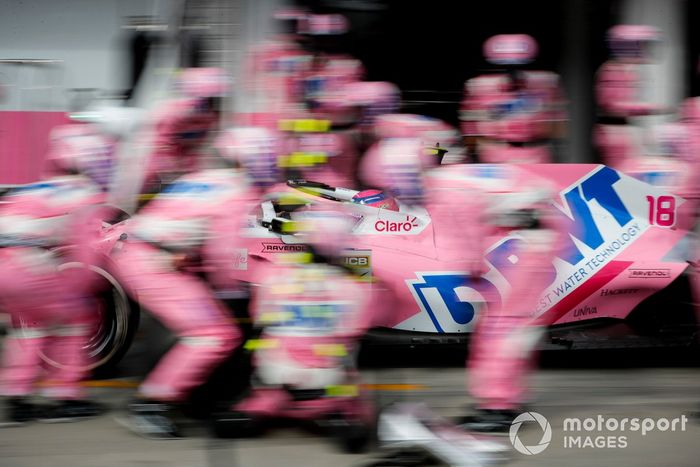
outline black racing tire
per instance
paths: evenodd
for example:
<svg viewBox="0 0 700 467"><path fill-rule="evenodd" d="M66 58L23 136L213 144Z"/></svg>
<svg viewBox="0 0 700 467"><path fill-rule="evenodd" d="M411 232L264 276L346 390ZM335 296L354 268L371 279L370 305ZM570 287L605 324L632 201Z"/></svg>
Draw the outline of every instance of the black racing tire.
<svg viewBox="0 0 700 467"><path fill-rule="evenodd" d="M107 264L91 265L90 269L96 274L100 275L103 280L103 285L94 296L94 302L100 317L85 348L90 360L86 367L94 374L100 375L107 373L117 365L129 349L139 326L140 316L140 308L129 296L117 279L110 271ZM46 365L60 368L62 364L42 351L40 355ZM66 262L59 267L66 268L85 267L84 263L74 262Z"/></svg>

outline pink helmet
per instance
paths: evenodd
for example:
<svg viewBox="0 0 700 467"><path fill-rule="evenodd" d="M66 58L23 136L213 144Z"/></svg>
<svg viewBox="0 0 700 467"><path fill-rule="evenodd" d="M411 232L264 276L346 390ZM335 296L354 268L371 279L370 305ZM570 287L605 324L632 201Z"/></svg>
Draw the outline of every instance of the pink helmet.
<svg viewBox="0 0 700 467"><path fill-rule="evenodd" d="M310 14L306 9L295 7L287 7L285 8L280 8L273 13L273 17L282 33L287 34L294 35L297 31L299 27L299 23L305 19Z"/></svg>
<svg viewBox="0 0 700 467"><path fill-rule="evenodd" d="M340 14L307 14L298 17L298 33L303 34L316 36L335 35L343 34L349 30L349 24L346 18Z"/></svg>
<svg viewBox="0 0 700 467"><path fill-rule="evenodd" d="M531 36L523 34L501 34L490 38L483 44L483 52L484 56L489 63L501 65L520 65L528 63L535 59L538 53L538 46L536 41Z"/></svg>
<svg viewBox="0 0 700 467"><path fill-rule="evenodd" d="M378 173L381 180L381 185L391 193L401 200L410 204L422 204L424 194L422 181L423 171L434 164L426 158L423 141L416 138L387 138L380 141L374 148L376 155L372 158L377 162L374 170Z"/></svg>
<svg viewBox="0 0 700 467"><path fill-rule="evenodd" d="M353 196L352 201L354 203L360 204L393 211L399 211L399 207L396 199L379 190L371 189L369 190L364 190Z"/></svg>
<svg viewBox="0 0 700 467"><path fill-rule="evenodd" d="M358 81L346 84L337 89L322 93L318 97L317 102L318 106L318 112L330 119L335 124L345 124L360 123L364 125L371 125L375 120L377 116L397 111L400 103L400 92L396 86L387 82L368 82Z"/></svg>
<svg viewBox="0 0 700 467"><path fill-rule="evenodd" d="M463 154L459 132L444 121L435 118L414 114L386 114L378 116L375 120L375 133L378 138L419 138L423 143L426 149L423 159L424 166L428 167L440 164L440 157L434 157L448 151L453 155Z"/></svg>
<svg viewBox="0 0 700 467"><path fill-rule="evenodd" d="M278 182L278 157L280 150L281 140L277 133L269 129L261 127L240 127L227 130L217 139L215 146L221 157L230 161L243 168L256 186L266 187Z"/></svg>
<svg viewBox="0 0 700 467"><path fill-rule="evenodd" d="M609 114L622 117L646 114L650 104L641 101L640 97L641 78L635 65L613 61L608 61L598 70L596 80L596 98L599 108Z"/></svg>
<svg viewBox="0 0 700 467"><path fill-rule="evenodd" d="M692 97L684 101L681 108L681 119L686 123L700 124L700 97Z"/></svg>
<svg viewBox="0 0 700 467"><path fill-rule="evenodd" d="M481 134L503 141L522 142L535 140L547 133L547 124L550 117L547 113L548 109L545 103L537 97L525 95L515 96L509 93L493 98L486 107L489 113L489 119L478 123Z"/></svg>
<svg viewBox="0 0 700 467"><path fill-rule="evenodd" d="M191 98L202 99L220 97L225 97L230 92L231 81L228 75L223 69L211 67L209 68L189 68L182 71L177 78L176 83L176 88L183 96Z"/></svg>
<svg viewBox="0 0 700 467"><path fill-rule="evenodd" d="M661 40L661 35L659 30L653 26L643 25L616 25L609 30L607 36L608 44L612 56L618 60L639 63L647 62L651 60L651 53L650 48Z"/></svg>
<svg viewBox="0 0 700 467"><path fill-rule="evenodd" d="M114 153L113 142L96 131L95 127L89 124L70 124L57 127L50 132L50 152L46 160L52 171L64 173L80 173L89 177L96 183L102 187L107 188L111 179Z"/></svg>
<svg viewBox="0 0 700 467"><path fill-rule="evenodd" d="M442 139L448 139L454 137L451 132L452 128L446 123L438 119L416 114L395 114L387 114L377 117L375 129L376 135L380 138L405 137L419 137L424 138L429 142L434 138L438 143Z"/></svg>
<svg viewBox="0 0 700 467"><path fill-rule="evenodd" d="M395 85L388 82L370 82L358 81L347 85L343 90L348 100L356 106L364 109L362 117L362 123L369 125L374 123L376 118L381 115L394 113L399 110L400 102L400 89Z"/></svg>
<svg viewBox="0 0 700 467"><path fill-rule="evenodd" d="M657 145L660 155L673 157L688 161L695 161L699 158L697 141L691 128L684 124L680 123L667 123L660 125L654 129L654 138Z"/></svg>

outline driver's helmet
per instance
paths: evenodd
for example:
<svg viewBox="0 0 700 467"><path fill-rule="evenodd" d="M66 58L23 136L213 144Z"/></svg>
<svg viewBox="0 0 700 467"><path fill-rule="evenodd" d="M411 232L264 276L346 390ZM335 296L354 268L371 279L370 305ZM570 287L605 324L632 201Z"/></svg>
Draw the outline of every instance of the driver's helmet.
<svg viewBox="0 0 700 467"><path fill-rule="evenodd" d="M98 132L92 124L70 124L57 127L50 134L49 153L46 159L49 172L54 175L65 174L81 174L86 176L106 191L110 183L114 167L114 142Z"/></svg>
<svg viewBox="0 0 700 467"><path fill-rule="evenodd" d="M490 63L500 65L523 65L532 61L537 57L538 51L538 45L534 38L528 35L522 34L501 34L493 36L486 41L483 46L483 53L486 60Z"/></svg>
<svg viewBox="0 0 700 467"><path fill-rule="evenodd" d="M371 189L362 191L353 196L352 201L354 203L360 204L393 211L399 211L399 206L395 198L391 197L381 190Z"/></svg>
<svg viewBox="0 0 700 467"><path fill-rule="evenodd" d="M240 127L227 130L215 141L215 148L220 156L245 170L253 185L263 188L277 183L279 178L278 159L281 143L281 139L277 133L267 128L259 127Z"/></svg>
<svg viewBox="0 0 700 467"><path fill-rule="evenodd" d="M653 57L653 47L661 41L661 33L657 28L647 25L616 25L609 30L607 36L607 40L611 55L616 60L633 63L645 63L651 61Z"/></svg>

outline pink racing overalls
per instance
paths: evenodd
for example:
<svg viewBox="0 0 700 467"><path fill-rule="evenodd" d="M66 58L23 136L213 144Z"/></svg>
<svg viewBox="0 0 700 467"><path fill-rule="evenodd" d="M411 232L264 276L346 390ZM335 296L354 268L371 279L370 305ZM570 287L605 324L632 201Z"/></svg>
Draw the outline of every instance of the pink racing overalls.
<svg viewBox="0 0 700 467"><path fill-rule="evenodd" d="M686 261L691 265L689 278L697 314L700 323L700 275L698 271L700 256L700 249L695 231L700 205L700 150L700 132L696 122L687 117L682 123L666 124L666 127L678 128L680 140L670 155L630 155L624 158L620 158L618 170L652 185L657 186L684 199L684 203L680 207L675 206L673 210L674 220L672 228L688 232L687 236L682 242L682 249L677 251L683 255L681 259ZM692 105L692 99L685 104L686 109Z"/></svg>
<svg viewBox="0 0 700 467"><path fill-rule="evenodd" d="M477 138L479 161L490 163L542 163L553 162L548 142L557 135L557 127L565 119L558 75L552 72L542 71L518 71L519 88L514 87L511 77L505 74L483 75L468 80L465 84L465 94L461 106L462 134L469 138Z"/></svg>
<svg viewBox="0 0 700 467"><path fill-rule="evenodd" d="M345 394L327 398L334 388L355 383L354 356L358 340L370 326L371 311L367 306L368 294L364 284L339 267L316 263L298 264L280 262L270 269L257 291L251 308L255 325L264 329L258 342L264 343L255 350L254 361L258 385L250 396L234 406L235 410L260 417L288 417L313 419L323 414L334 412L364 416L362 407L351 404L358 394ZM294 401L294 391L320 391L321 396L304 401Z"/></svg>
<svg viewBox="0 0 700 467"><path fill-rule="evenodd" d="M155 110L152 120L145 129L140 140L142 144L147 145L148 159L146 165L144 182L141 192L158 191L161 186L184 174L193 172L202 168L201 163L202 156L201 145L211 130L215 129L218 123L218 118L215 112L201 107L205 104L203 99L185 97L168 100Z"/></svg>
<svg viewBox="0 0 700 467"><path fill-rule="evenodd" d="M691 134L691 138L697 141L700 136L700 97L693 97L685 100L682 109L682 123L687 126ZM696 305L695 310L696 320L700 326L700 292L700 246L696 243L690 247L691 276L690 274L691 285L693 292L693 298ZM695 205L692 212L694 215L693 229L697 221L698 209L697 205L699 197L697 191L694 193L687 193L683 196L692 200ZM688 161L692 164L693 172L698 173L696 158L695 161ZM696 157L700 156L700 150L696 149L694 153ZM697 183L687 188L693 188L697 190L698 185Z"/></svg>
<svg viewBox="0 0 700 467"><path fill-rule="evenodd" d="M241 333L206 283L194 275L178 269L178 262L183 256L200 256L205 244L217 236L216 225L226 225L222 217L238 217L256 195L241 172L231 169L211 169L181 177L141 210L131 221L128 239L114 256L121 277L132 296L178 337L179 341L162 359L141 385L140 394L148 399L171 402L182 402L194 388L204 383L218 364L227 358L240 342Z"/></svg>
<svg viewBox="0 0 700 467"><path fill-rule="evenodd" d="M280 158L280 165L285 169L287 178L301 178L307 180L325 183L334 186L353 186L355 166L357 160L355 143L352 136L346 133L332 130L330 120L318 119L312 114L305 112L295 113L293 118L280 120L280 127L284 130L286 135L283 154Z"/></svg>
<svg viewBox="0 0 700 467"><path fill-rule="evenodd" d="M244 70L243 86L250 94L253 100L252 112L281 113L289 111L303 104L304 78L312 68L313 56L294 43L291 38L281 36L256 46L249 51Z"/></svg>
<svg viewBox="0 0 700 467"><path fill-rule="evenodd" d="M554 216L547 184L525 175L513 173L514 177L507 180L493 194L491 187L483 187L489 204L487 208L487 221L499 239L506 235L520 239L507 259L512 264L506 278L510 289L499 297L486 297L489 302L487 311L479 317L471 337L469 357L467 362L469 391L480 409L503 410L513 410L522 407L526 396L528 377L534 366L537 347L545 326L552 323L541 322L535 314L539 298L551 281L551 264L560 247L560 229ZM534 220L527 220L528 212L534 213Z"/></svg>
<svg viewBox="0 0 700 467"><path fill-rule="evenodd" d="M99 238L102 223L96 207L103 203L104 195L101 189L86 177L77 175L56 177L15 189L5 196L0 204L0 263L0 309L11 316L12 325L3 354L3 369L0 380L3 395L21 397L31 394L42 375L42 359L50 359L54 364L48 367L49 372L45 377L45 395L57 399L83 399L85 395L80 383L87 375L89 364L85 347L96 322L95 308L90 299L95 281L88 268L61 268L61 264L76 262L87 265L94 264L97 260L94 244Z"/></svg>
<svg viewBox="0 0 700 467"><path fill-rule="evenodd" d="M594 130L594 141L605 164L616 169L625 161L643 155L641 129L629 122L629 118L657 114L663 110L661 106L641 101L639 97L639 89L641 85L641 81L637 64L620 62L616 60L610 60L601 66L597 74L596 94L600 115L599 121Z"/></svg>

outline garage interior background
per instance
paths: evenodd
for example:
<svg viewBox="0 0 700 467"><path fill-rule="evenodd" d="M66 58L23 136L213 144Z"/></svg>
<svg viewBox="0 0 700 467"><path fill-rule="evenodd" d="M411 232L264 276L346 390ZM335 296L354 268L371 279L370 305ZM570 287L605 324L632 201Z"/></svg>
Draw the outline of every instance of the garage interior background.
<svg viewBox="0 0 700 467"><path fill-rule="evenodd" d="M317 12L337 12L348 16L352 29L337 46L363 60L370 80L389 80L402 89L406 111L429 114L456 124L458 105L465 80L487 69L481 57L481 44L493 34L522 32L534 35L541 47L538 68L555 70L562 76L570 118L567 137L557 149L559 161L586 162L597 160L589 138L595 117L593 86L594 72L606 57L605 32L614 23L652 24L662 29L665 40L657 55L659 61L650 71L648 94L656 101L674 107L686 96L700 93L696 62L700 51L700 32L689 26L700 21L700 5L690 0L498 0L461 2L442 0L419 2L395 0L299 0L294 4L306 6ZM145 65L145 50L168 35L159 28L177 14L185 28L178 34L185 46L179 55L162 59L173 64L188 63L223 66L239 77L244 51L272 30L271 12L290 3L279 0L31 0L4 0L0 24L0 79L4 90L0 105L0 184L23 183L36 177L37 167L45 151L47 129L63 120L66 111L81 107L94 98L127 99L139 69ZM246 111L251 104L239 88L228 104L231 110ZM138 104L138 96L132 96L132 104Z"/></svg>

